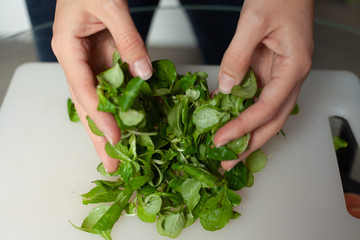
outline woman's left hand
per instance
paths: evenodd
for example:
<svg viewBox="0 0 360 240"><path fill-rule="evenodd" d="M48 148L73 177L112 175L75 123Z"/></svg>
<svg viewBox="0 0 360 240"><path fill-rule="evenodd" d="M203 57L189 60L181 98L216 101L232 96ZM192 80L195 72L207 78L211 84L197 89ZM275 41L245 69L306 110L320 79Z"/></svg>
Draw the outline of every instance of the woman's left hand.
<svg viewBox="0 0 360 240"><path fill-rule="evenodd" d="M219 129L214 138L215 145L219 147L234 139L238 138L251 131L251 138L248 150L240 155L238 160L222 161L222 167L227 171L254 151L259 148L273 136L280 131L295 104L300 89L310 70L313 47L313 0L295 0L291 1L277 0L245 0L240 16L236 32L224 56L221 64L218 78L220 91L224 93L230 93L232 87L240 83L246 73L250 65L258 78L260 87L263 88L260 96L254 104L243 112L240 116Z"/></svg>

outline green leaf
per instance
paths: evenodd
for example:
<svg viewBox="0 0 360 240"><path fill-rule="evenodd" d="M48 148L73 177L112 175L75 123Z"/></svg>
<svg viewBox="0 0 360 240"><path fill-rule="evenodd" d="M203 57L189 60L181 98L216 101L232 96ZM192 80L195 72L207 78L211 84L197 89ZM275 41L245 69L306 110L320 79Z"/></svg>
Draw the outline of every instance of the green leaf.
<svg viewBox="0 0 360 240"><path fill-rule="evenodd" d="M182 76L179 80L179 84L180 88L184 91L188 90L190 87L195 85L195 81L197 80L197 75L195 74L191 74L191 72L189 72L185 75L187 76ZM200 95L200 92L199 93Z"/></svg>
<svg viewBox="0 0 360 240"><path fill-rule="evenodd" d="M205 169L201 168L186 164L181 166L182 170L189 175L199 181L207 187L214 188L219 184L219 179L215 176L211 174L207 171Z"/></svg>
<svg viewBox="0 0 360 240"><path fill-rule="evenodd" d="M334 146L336 151L337 150L341 148L346 148L348 145L348 143L343 139L337 136L335 136L334 135L333 140Z"/></svg>
<svg viewBox="0 0 360 240"><path fill-rule="evenodd" d="M182 116L183 110L186 104L188 104L188 98L184 97L185 98L180 99L180 101L176 103L172 109L170 111L168 116L168 120L169 124L172 129L174 134L177 136L183 136L184 126L182 122Z"/></svg>
<svg viewBox="0 0 360 240"><path fill-rule="evenodd" d="M198 180L191 178L187 178L182 185L181 190L181 194L185 202L189 208L190 212L192 212L195 207L198 203L201 197L199 193L200 190L202 185Z"/></svg>
<svg viewBox="0 0 360 240"><path fill-rule="evenodd" d="M213 196L206 201L204 205L201 209L199 216L201 225L203 226L205 230L212 231L220 230L229 222L233 215L233 208L231 203L226 196L224 188L220 193Z"/></svg>
<svg viewBox="0 0 360 240"><path fill-rule="evenodd" d="M121 58L119 53L116 49L116 51L114 51L112 59L113 65L118 64L116 63L121 63Z"/></svg>
<svg viewBox="0 0 360 240"><path fill-rule="evenodd" d="M103 132L100 130L99 129L96 125L94 121L87 115L86 118L88 122L88 125L93 134L97 135L98 136L104 136Z"/></svg>
<svg viewBox="0 0 360 240"><path fill-rule="evenodd" d="M160 211L162 203L162 201L161 197L155 194L151 194L145 198L144 205L144 209L148 214L152 214L155 215Z"/></svg>
<svg viewBox="0 0 360 240"><path fill-rule="evenodd" d="M235 220L236 219L240 218L241 216L241 214L239 212L233 211L233 215L231 219Z"/></svg>
<svg viewBox="0 0 360 240"><path fill-rule="evenodd" d="M105 168L102 162L97 166L97 171L104 176L120 176L120 169L118 168L115 172L111 173L108 173Z"/></svg>
<svg viewBox="0 0 360 240"><path fill-rule="evenodd" d="M145 81L144 81L141 88L141 92L146 95L149 96L151 96L152 95L152 91L150 85Z"/></svg>
<svg viewBox="0 0 360 240"><path fill-rule="evenodd" d="M99 217L96 219L96 223L92 226L92 229L100 231L104 231L108 229L111 229L116 222L119 218L126 204L122 205L117 203L114 203Z"/></svg>
<svg viewBox="0 0 360 240"><path fill-rule="evenodd" d="M248 172L248 174L247 181L245 186L248 187L252 187L254 183L254 176L252 172Z"/></svg>
<svg viewBox="0 0 360 240"><path fill-rule="evenodd" d="M142 122L145 117L145 113L143 111L139 111L132 109L130 109L125 112L119 111L119 116L123 124L124 124L128 126L136 126L140 123Z"/></svg>
<svg viewBox="0 0 360 240"><path fill-rule="evenodd" d="M250 138L250 133L248 133L243 136L237 139L231 141L227 144L225 146L237 154L239 154L247 150Z"/></svg>
<svg viewBox="0 0 360 240"><path fill-rule="evenodd" d="M117 196L121 191L122 190L116 189L107 188L103 186L96 186L96 187L89 191L89 192L82 195L82 201L84 205L98 203L113 202L115 201Z"/></svg>
<svg viewBox="0 0 360 240"><path fill-rule="evenodd" d="M169 95L171 92L171 90L167 88L156 88L152 90L152 95L155 96L162 96Z"/></svg>
<svg viewBox="0 0 360 240"><path fill-rule="evenodd" d="M200 91L195 89L187 89L185 93L186 96L193 101L195 101L199 99L200 95Z"/></svg>
<svg viewBox="0 0 360 240"><path fill-rule="evenodd" d="M138 218L144 222L146 222L151 223L156 221L156 214L152 214L147 212L146 210L145 212L144 206L141 204L139 204L137 208L137 214Z"/></svg>
<svg viewBox="0 0 360 240"><path fill-rule="evenodd" d="M86 229L89 231L95 230L94 227L96 224L105 213L109 210L110 206L108 205L101 205L92 209L90 213L88 215L84 220L81 226L82 229Z"/></svg>
<svg viewBox="0 0 360 240"><path fill-rule="evenodd" d="M221 122L222 118L226 116L227 114L226 112L222 112L217 109L217 108L205 105L205 106L198 107L194 112L193 115L192 119L194 124L195 124L197 130L201 133L205 133L209 131L216 125Z"/></svg>
<svg viewBox="0 0 360 240"><path fill-rule="evenodd" d="M126 89L122 96L121 96L119 104L120 106L121 111L124 112L128 111L132 106L139 93L142 88L142 83L143 85L144 80L138 77L134 77L136 78L131 79L129 83L127 84Z"/></svg>
<svg viewBox="0 0 360 240"><path fill-rule="evenodd" d="M134 173L132 162L128 161L124 161L126 162L121 163L120 167L119 165L120 175L125 183L127 184L130 180Z"/></svg>
<svg viewBox="0 0 360 240"><path fill-rule="evenodd" d="M137 135L137 144L138 144L143 147L145 147L150 151L154 151L155 147L154 148L154 144L150 136L146 135Z"/></svg>
<svg viewBox="0 0 360 240"><path fill-rule="evenodd" d="M245 186L247 182L248 176L248 170L244 164L242 163L244 162L239 162L238 164L229 171L226 171L224 174L225 179L227 180L228 186L231 190L239 190Z"/></svg>
<svg viewBox="0 0 360 240"><path fill-rule="evenodd" d="M99 99L99 104L97 108L97 110L111 113L115 114L117 110L117 108L115 104L113 103L108 99L104 96L102 88L98 85L97 89L96 90L97 95Z"/></svg>
<svg viewBox="0 0 360 240"><path fill-rule="evenodd" d="M169 60L163 59L164 60L159 60L155 61L152 63L153 71L153 76L158 79L162 81L166 81L169 85L171 89L177 77L177 74L176 69L174 63Z"/></svg>
<svg viewBox="0 0 360 240"><path fill-rule="evenodd" d="M168 236L171 238L175 238L180 235L185 225L185 217L183 213L181 212L172 214L166 216L163 222L163 228L166 234L166 236Z"/></svg>
<svg viewBox="0 0 360 240"><path fill-rule="evenodd" d="M238 159L238 155L232 150L226 146L223 146L218 148L214 147L210 148L206 153L206 157L213 160L222 161Z"/></svg>
<svg viewBox="0 0 360 240"><path fill-rule="evenodd" d="M234 86L231 91L231 95L239 97L249 99L254 97L257 91L257 83L255 75L251 68L249 70L242 81L240 85Z"/></svg>
<svg viewBox="0 0 360 240"><path fill-rule="evenodd" d="M113 67L110 68L105 71L100 73L97 75L97 79L101 82L101 81L105 81L110 84L111 87L114 88L118 88L123 84L124 80L124 76L123 72L120 67L120 63L116 62Z"/></svg>
<svg viewBox="0 0 360 240"><path fill-rule="evenodd" d="M260 148L252 153L246 158L245 163L246 167L248 168L250 172L258 172L262 170L265 167L267 158L263 151Z"/></svg>
<svg viewBox="0 0 360 240"><path fill-rule="evenodd" d="M105 146L105 150L108 155L113 158L125 161L131 161L130 154L128 148L125 146L120 142L119 142L114 146L107 142Z"/></svg>
<svg viewBox="0 0 360 240"><path fill-rule="evenodd" d="M226 195L231 203L234 207L239 205L240 204L242 199L241 198L241 197L232 190L228 188L226 188Z"/></svg>
<svg viewBox="0 0 360 240"><path fill-rule="evenodd" d="M291 115L297 115L299 112L299 107L297 103L296 103L290 114Z"/></svg>
<svg viewBox="0 0 360 240"><path fill-rule="evenodd" d="M75 122L79 122L80 120L80 119L77 112L75 108L75 106L71 99L69 97L67 101L67 106L68 114L70 121Z"/></svg>

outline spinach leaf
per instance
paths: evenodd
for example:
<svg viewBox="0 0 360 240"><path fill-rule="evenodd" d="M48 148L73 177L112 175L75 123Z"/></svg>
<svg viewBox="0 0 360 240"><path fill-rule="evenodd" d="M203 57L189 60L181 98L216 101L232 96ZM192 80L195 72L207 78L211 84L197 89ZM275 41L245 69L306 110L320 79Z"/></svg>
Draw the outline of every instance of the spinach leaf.
<svg viewBox="0 0 360 240"><path fill-rule="evenodd" d="M78 227L73 224L72 225L78 229L88 232L96 234L97 234L101 233L92 227L98 222L98 221L106 212L110 207L109 205L101 205L92 209L88 215L84 220L81 226L82 227Z"/></svg>
<svg viewBox="0 0 360 240"><path fill-rule="evenodd" d="M348 143L343 139L337 136L334 136L333 138L334 148L335 146L335 151L336 151L341 148L346 148L348 145Z"/></svg>
<svg viewBox="0 0 360 240"><path fill-rule="evenodd" d="M296 103L290 114L291 115L297 115L299 112L299 107L297 103Z"/></svg>
<svg viewBox="0 0 360 240"><path fill-rule="evenodd" d="M175 238L180 235L185 225L185 217L183 213L179 212L180 213L175 213L161 217L158 221L157 224L157 228L159 233L164 236L168 236L171 238Z"/></svg>
<svg viewBox="0 0 360 240"><path fill-rule="evenodd" d="M184 97L185 98L180 99L174 106L170 111L168 115L168 120L169 124L172 129L174 134L177 136L181 136L183 135L184 127L182 119L183 110L186 104L187 106L188 102L188 98Z"/></svg>
<svg viewBox="0 0 360 240"><path fill-rule="evenodd" d="M123 84L124 80L124 76L123 72L120 67L120 63L116 62L113 67L110 68L105 71L100 73L97 75L97 79L101 82L101 81L105 81L113 88L118 88Z"/></svg>
<svg viewBox="0 0 360 240"><path fill-rule="evenodd" d="M105 168L103 164L104 163L100 163L97 168L97 170L101 175L106 176L120 176L120 169L119 167L116 171L112 173L108 173Z"/></svg>
<svg viewBox="0 0 360 240"><path fill-rule="evenodd" d="M121 164L119 167L120 175L125 183L127 184L130 180L134 173L134 171L133 167L132 162L128 161L126 161L122 163Z"/></svg>
<svg viewBox="0 0 360 240"><path fill-rule="evenodd" d="M173 85L177 77L177 74L176 69L174 63L168 60L164 59L163 60L159 60L155 61L152 63L153 71L153 76L158 79L158 80L167 82L169 87L172 88Z"/></svg>
<svg viewBox="0 0 360 240"><path fill-rule="evenodd" d="M243 188L246 185L248 177L248 170L241 160L238 164L229 171L226 171L224 174L225 179L227 180L228 187L232 190L239 190Z"/></svg>
<svg viewBox="0 0 360 240"><path fill-rule="evenodd" d="M71 99L69 97L67 101L67 106L68 114L70 121L75 122L79 122L80 120L80 119L77 112L75 108L75 106Z"/></svg>
<svg viewBox="0 0 360 240"><path fill-rule="evenodd" d="M88 120L88 125L93 134L94 134L98 136L104 136L103 132L100 130L99 129L95 124L95 122L88 116L86 116L87 122Z"/></svg>
<svg viewBox="0 0 360 240"><path fill-rule="evenodd" d="M250 68L249 70L242 81L240 85L237 85L232 88L231 93L234 96L249 99L254 97L257 91L257 81L254 73Z"/></svg>
<svg viewBox="0 0 360 240"><path fill-rule="evenodd" d="M130 109L125 112L121 111L119 111L119 116L123 124L127 125L128 126L136 126L140 123L142 122L145 117L145 113L143 111L139 111L132 109Z"/></svg>
<svg viewBox="0 0 360 240"><path fill-rule="evenodd" d="M95 224L91 225L92 229L99 231L104 231L110 229L112 229L113 226L119 218L126 204L122 203L121 204L117 203L113 203L101 216L97 216Z"/></svg>
<svg viewBox="0 0 360 240"><path fill-rule="evenodd" d="M250 133L248 133L243 136L237 139L233 140L226 144L227 149L228 148L237 154L239 154L247 150L250 138Z"/></svg>
<svg viewBox="0 0 360 240"><path fill-rule="evenodd" d="M144 211L148 213L148 214L152 214L154 215L158 213L160 211L162 203L162 200L160 196L155 194L151 194L145 198L144 204Z"/></svg>
<svg viewBox="0 0 360 240"><path fill-rule="evenodd" d="M241 197L232 190L228 188L226 188L226 195L231 203L234 207L239 205L241 201Z"/></svg>
<svg viewBox="0 0 360 240"><path fill-rule="evenodd" d="M198 107L194 112L193 115L192 120L195 125L197 130L201 133L205 133L209 131L216 125L221 122L222 118L226 116L227 114L226 112L222 112L217 109L217 108L205 105L205 106Z"/></svg>
<svg viewBox="0 0 360 240"><path fill-rule="evenodd" d="M186 164L187 165L182 165L181 167L185 173L189 174L192 177L199 181L206 187L214 188L218 185L220 184L219 179L215 176L211 174L207 171L205 169L201 168Z"/></svg>
<svg viewBox="0 0 360 240"><path fill-rule="evenodd" d="M183 183L181 189L181 194L185 202L189 208L190 212L192 212L195 207L198 203L201 197L199 193L200 190L202 185L200 184L202 183L197 180L192 178L187 178Z"/></svg>
<svg viewBox="0 0 360 240"><path fill-rule="evenodd" d="M211 100L207 82L207 74L202 72L178 74L174 64L168 60L160 60L153 62L153 76L146 82L138 77L132 78L127 63L121 61L119 53L115 52L113 56L113 66L97 75L98 83L96 92L99 99L98 110L111 113L114 117L121 130L122 138L116 145L106 144L105 150L109 157L119 160L119 168L113 173L107 173L102 162L96 167L99 173L109 178L116 176L116 180L95 180L96 186L86 193L82 194L83 204L107 203L111 205L101 205L93 209L85 219L81 227L73 226L81 230L99 235L108 240L111 239L111 229L123 212L130 214L137 214L140 220L147 222L156 222L159 234L173 238L177 237L185 227L191 226L199 217L201 225L207 230L213 231L223 228L230 220L238 218L240 214L232 209L240 204L241 198L235 191L245 186L249 187L253 185L255 172L259 171L265 166L266 157L261 151L256 151L246 159L245 164L241 162L228 172L223 173L219 171L221 161L237 159L238 155L248 149L250 133L219 148L213 147L213 138L217 130L232 119L237 117L256 100L253 99L259 96L261 89L257 89L255 76L250 69L240 85L233 88L231 94L218 93ZM89 127L95 135L104 136L91 119L87 117ZM68 113L71 120L76 120L76 111L70 99L68 103Z"/></svg>
<svg viewBox="0 0 360 240"><path fill-rule="evenodd" d="M138 77L134 77L136 78L131 79L129 83L127 84L125 92L123 94L120 99L120 103L119 101L121 111L124 112L128 111L129 108L131 108L136 98L140 92L142 88L142 83L143 85L144 80Z"/></svg>
<svg viewBox="0 0 360 240"><path fill-rule="evenodd" d="M232 150L228 147L227 146L223 146L218 148L214 147L210 148L206 153L206 157L213 160L223 161L228 160L233 160L238 158L238 155Z"/></svg>
<svg viewBox="0 0 360 240"><path fill-rule="evenodd" d="M233 215L233 208L231 203L227 197L224 187L221 192L210 198L206 201L199 215L201 225L208 231L214 231L222 229L225 225L229 222Z"/></svg>
<svg viewBox="0 0 360 240"><path fill-rule="evenodd" d="M108 155L113 158L125 161L131 161L130 154L128 148L125 146L120 142L119 142L114 146L107 142L105 146L105 150Z"/></svg>
<svg viewBox="0 0 360 240"><path fill-rule="evenodd" d="M97 95L99 99L99 104L97 108L97 110L111 113L115 114L117 110L117 106L113 103L107 98L105 97L103 93L103 88L102 90L101 86L98 86L96 90Z"/></svg>
<svg viewBox="0 0 360 240"><path fill-rule="evenodd" d="M139 204L137 208L137 215L138 217L141 221L151 223L156 221L156 214L151 214L149 213L145 210L143 205L141 204Z"/></svg>
<svg viewBox="0 0 360 240"><path fill-rule="evenodd" d="M96 186L96 187L89 191L88 193L81 195L82 197L82 201L84 205L98 203L113 202L115 201L117 196L121 191L120 189L112 189L108 187L102 186Z"/></svg>
<svg viewBox="0 0 360 240"><path fill-rule="evenodd" d="M245 163L246 167L248 168L250 172L258 172L262 170L265 167L267 158L263 151L260 148L252 153L246 158Z"/></svg>
<svg viewBox="0 0 360 240"><path fill-rule="evenodd" d="M179 84L180 88L184 91L188 90L190 87L195 85L195 81L197 80L197 74L191 74L191 72L187 72L186 76L182 76L179 80Z"/></svg>

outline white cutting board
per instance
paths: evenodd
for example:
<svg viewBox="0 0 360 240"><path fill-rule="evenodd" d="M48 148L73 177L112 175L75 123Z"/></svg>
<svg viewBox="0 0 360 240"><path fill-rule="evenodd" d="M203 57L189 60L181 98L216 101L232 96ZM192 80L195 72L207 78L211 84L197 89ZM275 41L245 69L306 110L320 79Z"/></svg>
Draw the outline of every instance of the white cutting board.
<svg viewBox="0 0 360 240"><path fill-rule="evenodd" d="M102 177L95 170L100 160L80 123L75 124L68 120L66 102L69 95L64 75L58 64L29 63L18 67L0 111L0 240L25 239L31 240L48 239L100 239L100 237L74 229L67 220L79 225L93 206L82 206L80 194L87 192L92 186L91 181ZM284 127L286 138L278 135L265 145L265 152L272 155L263 171L255 175L255 183L252 188L239 191L243 199L238 209L243 215L237 220L233 220L222 230L215 232L208 232L202 229L199 221L183 231L178 239L205 239L209 240L228 239L324 239L328 240L349 239L360 239L360 220L350 216L346 210L328 119L331 115L340 115L348 120L356 139L360 143L360 91L359 82L355 75L347 72L313 70L303 86L298 102L301 112L296 116L291 116ZM142 222L135 217L122 217L115 226L112 235L114 240L167 239L157 233L155 224ZM200 66L178 68L180 73L190 70L208 71L212 89L216 86L217 67Z"/></svg>

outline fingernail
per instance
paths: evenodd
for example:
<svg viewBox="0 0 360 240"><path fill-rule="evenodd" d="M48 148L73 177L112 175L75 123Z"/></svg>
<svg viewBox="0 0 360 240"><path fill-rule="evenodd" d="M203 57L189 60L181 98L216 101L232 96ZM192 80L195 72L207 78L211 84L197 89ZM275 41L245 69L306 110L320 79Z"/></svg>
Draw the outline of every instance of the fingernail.
<svg viewBox="0 0 360 240"><path fill-rule="evenodd" d="M152 67L149 59L145 57L145 58L140 59L135 62L134 65L134 70L136 75L145 80L149 79L152 75Z"/></svg>
<svg viewBox="0 0 360 240"><path fill-rule="evenodd" d="M228 143L229 141L230 140L225 140L227 141L220 142L214 145L218 148L221 147Z"/></svg>
<svg viewBox="0 0 360 240"><path fill-rule="evenodd" d="M234 85L236 85L236 80L229 75L225 73L223 73L220 75L219 82L219 89L222 93L227 94L231 93L231 90Z"/></svg>
<svg viewBox="0 0 360 240"><path fill-rule="evenodd" d="M104 136L109 143L114 146L112 139L105 133L104 132Z"/></svg>

